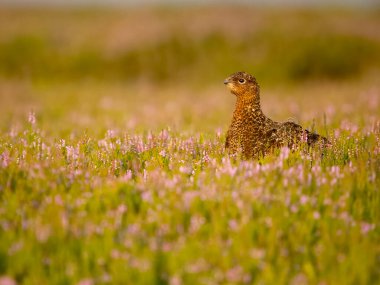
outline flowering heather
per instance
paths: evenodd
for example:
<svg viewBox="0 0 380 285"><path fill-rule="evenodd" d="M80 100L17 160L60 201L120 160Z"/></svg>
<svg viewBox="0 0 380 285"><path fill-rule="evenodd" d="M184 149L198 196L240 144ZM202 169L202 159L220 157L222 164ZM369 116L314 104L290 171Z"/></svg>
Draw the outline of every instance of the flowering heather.
<svg viewBox="0 0 380 285"><path fill-rule="evenodd" d="M374 284L380 280L379 262L380 214L380 157L380 125L378 121L365 131L344 121L333 136L334 146L322 154L318 152L293 151L284 148L260 161L245 161L227 156L224 150L224 137L219 130L205 134L185 135L166 129L142 134L109 130L100 138L72 134L60 139L53 139L40 130L33 112L23 130L4 132L0 138L0 234L1 284L281 284Z"/></svg>
<svg viewBox="0 0 380 285"><path fill-rule="evenodd" d="M301 285L380 284L380 18L378 9L284 9L235 4L211 5L121 8L113 9L58 8L0 7L0 285L95 285L102 284L211 285L228 284ZM262 88L261 106L265 114L277 122L291 121L328 138L332 145L326 151L282 148L258 161L229 157L224 149L226 132L230 123L236 98L225 89L223 79L237 69L254 74Z"/></svg>

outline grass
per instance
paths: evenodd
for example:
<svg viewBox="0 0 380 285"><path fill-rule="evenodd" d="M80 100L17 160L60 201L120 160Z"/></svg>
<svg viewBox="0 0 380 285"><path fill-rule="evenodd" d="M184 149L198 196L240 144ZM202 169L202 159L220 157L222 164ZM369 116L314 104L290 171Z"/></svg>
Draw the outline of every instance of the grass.
<svg viewBox="0 0 380 285"><path fill-rule="evenodd" d="M380 213L379 172L380 132L378 122L368 134L346 130L334 139L334 148L328 151L322 160L318 154L290 153L285 149L261 162L232 160L223 151L224 136L217 134L203 134L188 136L166 130L142 135L109 131L100 139L82 135L53 140L44 136L38 125L31 125L21 132L3 134L0 142L1 164L1 273L12 276L21 284L49 283L54 284L73 284L88 279L90 283L132 284L257 283L282 284L305 282L312 283L375 284L379 279L378 263L380 255L378 246Z"/></svg>
<svg viewBox="0 0 380 285"><path fill-rule="evenodd" d="M44 11L0 10L0 57L4 63L0 71L0 284L257 284L376 284L380 282L380 142L378 58L378 22L375 12L274 11L236 8L238 13L227 13L228 9L192 8L186 13L179 8L133 11L54 11L42 17ZM302 125L329 137L334 145L325 152L281 149L259 161L245 161L229 157L224 150L225 133L231 118L234 100L222 84L224 77L243 67L255 74L261 84L263 112L277 120L286 120L291 116ZM196 18L192 27L183 24L183 14ZM149 19L143 32L136 23L143 16ZM7 26L7 19L19 15L15 24ZM101 31L106 39L98 39Z"/></svg>

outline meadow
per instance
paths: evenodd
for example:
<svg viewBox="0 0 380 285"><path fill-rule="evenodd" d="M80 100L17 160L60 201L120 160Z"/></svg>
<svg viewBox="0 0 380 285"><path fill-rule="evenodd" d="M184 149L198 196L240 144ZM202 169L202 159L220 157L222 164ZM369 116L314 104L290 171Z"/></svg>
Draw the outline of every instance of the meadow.
<svg viewBox="0 0 380 285"><path fill-rule="evenodd" d="M150 7L113 10L107 9L0 8L0 285L29 284L171 284L380 284L380 78L380 19L378 10L272 9L267 8L210 6L206 7ZM261 86L262 108L268 116L278 121L293 120L328 137L333 145L322 154L317 150L291 150L284 148L258 161L230 157L224 150L225 133L231 120L235 99L223 85L224 78L239 69L255 74Z"/></svg>

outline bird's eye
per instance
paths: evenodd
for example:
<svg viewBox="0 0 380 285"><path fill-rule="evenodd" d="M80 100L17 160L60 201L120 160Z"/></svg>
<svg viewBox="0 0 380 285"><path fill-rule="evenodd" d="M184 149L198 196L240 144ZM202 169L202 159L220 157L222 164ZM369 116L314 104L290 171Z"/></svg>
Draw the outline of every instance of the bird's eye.
<svg viewBox="0 0 380 285"><path fill-rule="evenodd" d="M245 79L242 78L238 80L240 84L241 82L241 84L245 83Z"/></svg>

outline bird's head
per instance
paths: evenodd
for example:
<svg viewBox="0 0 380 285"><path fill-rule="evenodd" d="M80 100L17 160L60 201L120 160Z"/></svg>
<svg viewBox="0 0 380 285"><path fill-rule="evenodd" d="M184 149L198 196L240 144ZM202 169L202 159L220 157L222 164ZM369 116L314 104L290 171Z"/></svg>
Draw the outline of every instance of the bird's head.
<svg viewBox="0 0 380 285"><path fill-rule="evenodd" d="M240 96L250 96L250 95L254 96L259 94L259 86L256 80L256 78L249 74L245 72L236 72L224 80L224 84L230 89L231 93L239 97Z"/></svg>

